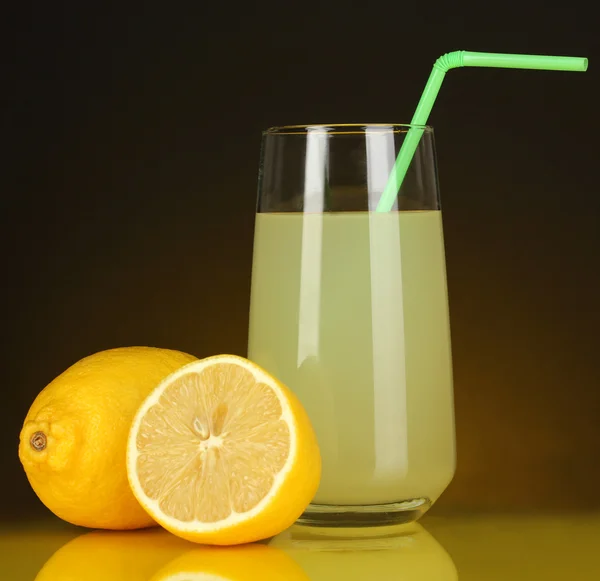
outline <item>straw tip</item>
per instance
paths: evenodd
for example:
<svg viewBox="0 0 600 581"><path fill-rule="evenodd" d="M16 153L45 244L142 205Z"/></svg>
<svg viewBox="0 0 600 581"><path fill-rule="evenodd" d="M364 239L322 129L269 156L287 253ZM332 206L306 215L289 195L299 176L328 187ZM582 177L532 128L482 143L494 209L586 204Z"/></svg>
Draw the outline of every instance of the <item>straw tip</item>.
<svg viewBox="0 0 600 581"><path fill-rule="evenodd" d="M582 61L582 71L587 71L588 67L588 60L587 58L583 58Z"/></svg>

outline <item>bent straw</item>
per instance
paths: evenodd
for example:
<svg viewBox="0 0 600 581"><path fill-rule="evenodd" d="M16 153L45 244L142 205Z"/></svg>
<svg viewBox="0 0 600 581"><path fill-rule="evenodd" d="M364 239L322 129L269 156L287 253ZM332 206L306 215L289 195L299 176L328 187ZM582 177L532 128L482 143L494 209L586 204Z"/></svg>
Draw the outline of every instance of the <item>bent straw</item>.
<svg viewBox="0 0 600 581"><path fill-rule="evenodd" d="M444 55L437 59L412 119L411 126L406 135L383 193L376 208L376 212L389 212L393 206L417 147L446 73L450 69L466 66L473 67L488 67L568 71L587 71L588 58L532 55L484 53L463 51L456 51Z"/></svg>

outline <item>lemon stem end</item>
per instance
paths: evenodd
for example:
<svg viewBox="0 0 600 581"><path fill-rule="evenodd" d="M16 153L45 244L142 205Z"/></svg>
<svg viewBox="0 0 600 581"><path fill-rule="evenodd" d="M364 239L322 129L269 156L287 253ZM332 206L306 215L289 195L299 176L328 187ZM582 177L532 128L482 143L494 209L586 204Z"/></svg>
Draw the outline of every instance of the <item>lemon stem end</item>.
<svg viewBox="0 0 600 581"><path fill-rule="evenodd" d="M42 451L46 448L47 442L47 437L45 433L41 431L38 431L31 435L30 442L30 446L36 451Z"/></svg>

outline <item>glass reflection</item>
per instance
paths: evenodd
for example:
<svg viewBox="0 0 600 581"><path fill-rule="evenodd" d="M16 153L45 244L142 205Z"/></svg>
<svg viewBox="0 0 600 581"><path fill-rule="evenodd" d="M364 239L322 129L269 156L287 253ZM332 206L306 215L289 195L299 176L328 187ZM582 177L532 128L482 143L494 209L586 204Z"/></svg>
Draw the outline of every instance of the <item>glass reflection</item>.
<svg viewBox="0 0 600 581"><path fill-rule="evenodd" d="M433 536L417 523L407 525L369 529L323 529L296 525L270 541L269 546L283 550L301 566L310 581L443 581L456 581L458 577L456 568L450 556Z"/></svg>

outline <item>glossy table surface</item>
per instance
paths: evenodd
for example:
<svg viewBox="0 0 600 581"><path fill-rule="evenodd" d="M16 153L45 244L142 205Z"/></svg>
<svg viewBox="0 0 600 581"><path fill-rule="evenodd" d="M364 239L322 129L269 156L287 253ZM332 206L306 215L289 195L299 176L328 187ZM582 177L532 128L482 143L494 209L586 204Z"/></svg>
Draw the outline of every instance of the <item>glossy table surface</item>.
<svg viewBox="0 0 600 581"><path fill-rule="evenodd" d="M15 581L83 581L92 580L115 581L169 580L174 581L331 581L369 581L534 580L600 580L600 514L529 515L528 516L482 515L427 516L418 524L386 529L333 531L296 526L269 541L240 547L216 548L194 545L181 540L160 529L130 532L111 532L89 531L70 527L58 521L5 525L0 530L0 579Z"/></svg>

